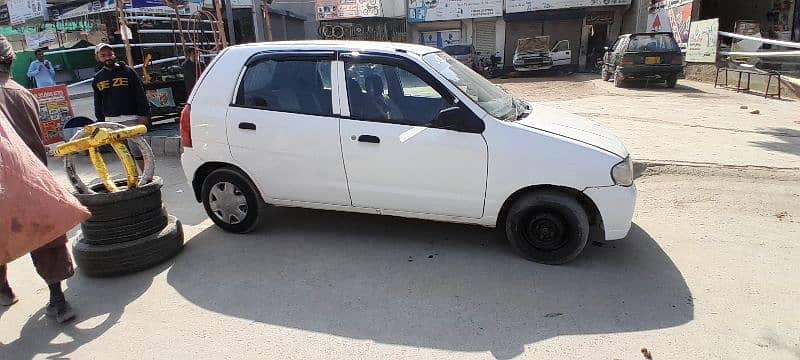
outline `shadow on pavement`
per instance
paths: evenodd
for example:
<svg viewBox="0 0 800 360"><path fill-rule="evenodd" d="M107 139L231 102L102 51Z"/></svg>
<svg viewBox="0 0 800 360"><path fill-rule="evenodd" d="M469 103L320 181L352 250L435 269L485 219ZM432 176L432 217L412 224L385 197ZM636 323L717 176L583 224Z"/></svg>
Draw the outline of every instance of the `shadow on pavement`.
<svg viewBox="0 0 800 360"><path fill-rule="evenodd" d="M2 359L31 359L39 355L45 355L49 359L65 359L78 348L93 341L118 323L127 305L142 296L152 283L153 277L171 265L171 260L154 268L138 273L122 277L103 279L88 278L82 275L78 268L75 275L66 281L65 295L76 311L76 319L60 325L53 319L46 316L43 308L33 314L21 330L18 338L11 343L2 345ZM46 290L42 296L47 296ZM65 336L69 339L63 342Z"/></svg>
<svg viewBox="0 0 800 360"><path fill-rule="evenodd" d="M226 315L287 327L389 344L469 352L491 351L496 358L508 359L524 352L524 346L561 335L603 334L667 328L687 323L695 316L691 293L680 272L647 231L635 225L626 240L589 246L580 258L567 266L547 266L525 261L512 252L497 231L478 227L366 215L268 207L266 222L250 235L227 234L212 225L193 237L168 273L168 281L183 297L203 308Z"/></svg>
<svg viewBox="0 0 800 360"><path fill-rule="evenodd" d="M774 136L779 141L753 141L752 144L768 150L781 152L800 156L800 130L789 128L770 128L770 129L758 131L763 134Z"/></svg>

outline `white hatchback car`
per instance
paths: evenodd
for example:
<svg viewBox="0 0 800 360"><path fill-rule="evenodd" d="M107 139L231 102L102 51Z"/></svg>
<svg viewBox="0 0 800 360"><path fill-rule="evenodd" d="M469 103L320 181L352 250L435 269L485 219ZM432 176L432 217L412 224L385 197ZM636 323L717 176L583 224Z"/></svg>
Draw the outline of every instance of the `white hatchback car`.
<svg viewBox="0 0 800 360"><path fill-rule="evenodd" d="M244 233L256 227L264 204L380 214L503 228L513 248L529 260L555 265L574 259L586 246L590 232L608 240L625 238L630 228L636 197L631 160L625 147L612 133L580 117L516 99L442 51L418 45L379 42L305 41L250 44L226 48L214 59L198 81L181 116L182 164L198 201L202 202L210 218L225 231Z"/></svg>

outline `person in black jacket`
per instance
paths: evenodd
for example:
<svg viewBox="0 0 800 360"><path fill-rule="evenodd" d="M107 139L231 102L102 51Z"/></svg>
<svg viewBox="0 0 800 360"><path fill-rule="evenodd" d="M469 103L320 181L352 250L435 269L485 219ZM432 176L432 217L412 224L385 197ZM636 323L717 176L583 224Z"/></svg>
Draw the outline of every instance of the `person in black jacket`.
<svg viewBox="0 0 800 360"><path fill-rule="evenodd" d="M95 52L96 59L103 67L95 74L92 84L94 92L94 104L96 120L100 122L116 122L127 126L140 125L147 125L150 114L149 103L147 99L142 80L135 70L123 62L116 60L116 56L110 45L103 43L96 45ZM141 159L141 154L136 147L129 142L129 147L133 156L137 159Z"/></svg>
<svg viewBox="0 0 800 360"><path fill-rule="evenodd" d="M185 56L186 60L181 64L187 96L190 94L199 76L205 69L206 65L200 57L197 49L193 47L188 47L185 51Z"/></svg>

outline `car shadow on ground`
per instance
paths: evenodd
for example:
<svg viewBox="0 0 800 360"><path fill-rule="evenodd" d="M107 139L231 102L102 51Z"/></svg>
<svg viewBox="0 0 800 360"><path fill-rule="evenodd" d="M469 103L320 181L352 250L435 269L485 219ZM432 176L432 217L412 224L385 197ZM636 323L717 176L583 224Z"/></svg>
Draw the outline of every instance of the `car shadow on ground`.
<svg viewBox="0 0 800 360"><path fill-rule="evenodd" d="M171 265L172 260L142 272L122 277L103 279L90 278L82 275L78 268L75 275L66 281L65 295L76 311L76 319L60 325L53 319L46 316L44 307L33 314L21 330L18 338L9 344L3 344L0 348L3 354L0 358L6 359L30 359L42 355L50 359L65 359L80 347L95 340L119 322L126 306L143 295L151 285L154 277Z"/></svg>
<svg viewBox="0 0 800 360"><path fill-rule="evenodd" d="M753 141L751 143L757 146L768 150L781 152L800 156L800 130L789 128L770 128L768 129L763 129L759 130L759 133L774 136L777 141Z"/></svg>
<svg viewBox="0 0 800 360"><path fill-rule="evenodd" d="M565 266L547 266L525 261L513 253L497 231L478 227L367 215L326 212L300 209L268 208L266 221L253 233L244 236L225 233L211 225L190 239L183 254L168 272L168 283L189 301L209 311L268 324L390 344L467 352L489 351L497 358L508 359L524 352L524 346L561 335L602 334L660 329L685 324L694 318L692 295L680 271L646 231L635 224L626 240L589 245L579 259Z"/></svg>

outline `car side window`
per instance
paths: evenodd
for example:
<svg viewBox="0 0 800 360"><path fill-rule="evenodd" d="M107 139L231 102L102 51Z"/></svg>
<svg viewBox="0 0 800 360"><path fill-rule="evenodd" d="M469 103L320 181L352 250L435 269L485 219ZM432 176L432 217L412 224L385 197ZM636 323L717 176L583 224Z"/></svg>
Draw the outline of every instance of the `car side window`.
<svg viewBox="0 0 800 360"><path fill-rule="evenodd" d="M448 101L435 89L424 80L411 72L393 65L366 63L354 63L346 65L346 83L351 115L353 119L416 126L426 126L433 122L438 113L449 106Z"/></svg>
<svg viewBox="0 0 800 360"><path fill-rule="evenodd" d="M627 43L626 38L620 38L617 42L615 50L615 52L624 52L624 49Z"/></svg>
<svg viewBox="0 0 800 360"><path fill-rule="evenodd" d="M332 103L330 69L331 61L293 60L264 60L252 65L248 66L240 84L235 105L252 108L274 111L323 116L332 116Z"/></svg>

